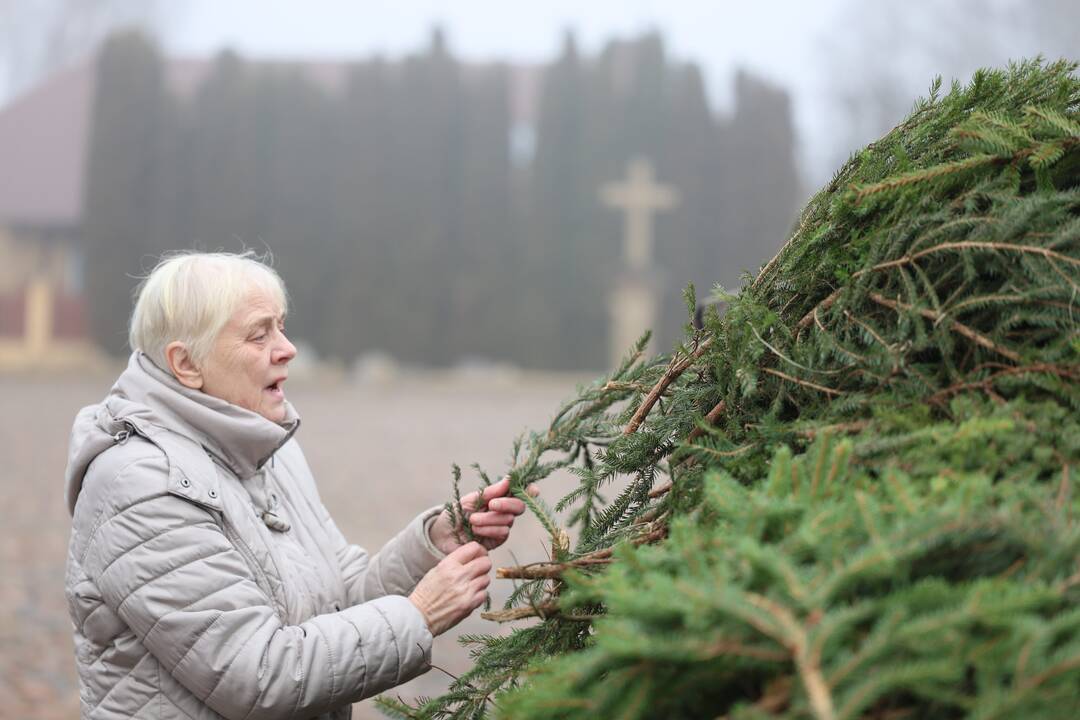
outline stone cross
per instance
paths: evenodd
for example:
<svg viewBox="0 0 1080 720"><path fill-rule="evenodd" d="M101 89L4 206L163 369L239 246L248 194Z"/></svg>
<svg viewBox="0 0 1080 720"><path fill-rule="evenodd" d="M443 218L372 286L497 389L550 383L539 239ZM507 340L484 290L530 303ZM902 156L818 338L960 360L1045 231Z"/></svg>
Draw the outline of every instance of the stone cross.
<svg viewBox="0 0 1080 720"><path fill-rule="evenodd" d="M623 254L627 267L634 270L645 270L652 262L652 216L654 212L671 209L679 204L679 195L673 187L655 183L652 165L647 159L638 157L627 163L627 176L625 181L603 185L600 196L607 206L623 210L625 214Z"/></svg>

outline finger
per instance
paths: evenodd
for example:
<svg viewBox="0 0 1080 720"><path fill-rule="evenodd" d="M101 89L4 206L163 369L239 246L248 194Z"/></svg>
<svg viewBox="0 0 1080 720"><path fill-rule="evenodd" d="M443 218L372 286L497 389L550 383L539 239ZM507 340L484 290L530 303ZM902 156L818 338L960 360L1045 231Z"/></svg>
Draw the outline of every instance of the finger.
<svg viewBox="0 0 1080 720"><path fill-rule="evenodd" d="M508 513L494 512L478 512L470 516L470 522L474 529L483 526L495 526L493 525L507 526L512 524L516 516Z"/></svg>
<svg viewBox="0 0 1080 720"><path fill-rule="evenodd" d="M481 493L480 491L474 491L462 497L460 503L463 510L468 511L472 511L478 506Z"/></svg>
<svg viewBox="0 0 1080 720"><path fill-rule="evenodd" d="M473 592L482 591L489 587L490 583L490 576L485 575L472 579L469 586Z"/></svg>
<svg viewBox="0 0 1080 720"><path fill-rule="evenodd" d="M472 561L465 566L466 573L471 576L476 576L488 573L492 567L492 560L486 555Z"/></svg>
<svg viewBox="0 0 1080 720"><path fill-rule="evenodd" d="M478 591L472 598L471 606L471 610L475 610L476 608L481 606L485 601L487 596L486 591Z"/></svg>
<svg viewBox="0 0 1080 720"><path fill-rule="evenodd" d="M540 494L540 490L536 484L530 484L526 487L525 492L531 497L536 497Z"/></svg>
<svg viewBox="0 0 1080 720"><path fill-rule="evenodd" d="M503 525L493 525L489 526L483 526L479 528L473 528L473 534L479 538L483 538L489 540L504 540L510 537L510 528Z"/></svg>
<svg viewBox="0 0 1080 720"><path fill-rule="evenodd" d="M510 497L496 498L488 504L488 510L497 512L510 513L516 516L523 514L526 508L525 502L517 498Z"/></svg>
<svg viewBox="0 0 1080 720"><path fill-rule="evenodd" d="M463 545L449 554L446 559L451 559L463 565L468 563L479 557L486 557L486 549L476 541L472 541Z"/></svg>
<svg viewBox="0 0 1080 720"><path fill-rule="evenodd" d="M486 566L478 566L474 567L471 565L464 569L464 573L465 577L461 579L467 582L470 582L477 578L490 576L491 570L491 565L489 564Z"/></svg>
<svg viewBox="0 0 1080 720"><path fill-rule="evenodd" d="M483 491L483 499L488 500L505 495L509 491L510 481L508 475L497 482L486 487Z"/></svg>

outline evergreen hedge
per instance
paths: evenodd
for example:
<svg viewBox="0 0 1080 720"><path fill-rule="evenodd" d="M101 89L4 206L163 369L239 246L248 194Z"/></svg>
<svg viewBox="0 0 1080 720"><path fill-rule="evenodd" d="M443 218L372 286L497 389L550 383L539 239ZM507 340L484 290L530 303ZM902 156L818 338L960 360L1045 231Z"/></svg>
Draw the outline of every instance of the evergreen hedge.
<svg viewBox="0 0 1080 720"><path fill-rule="evenodd" d="M719 313L712 311L671 356L648 361L636 353L561 409L548 427L525 438L514 450L512 482L551 534L550 560L498 571L519 583L508 604L489 619L542 618L505 636L468 637L476 664L441 696L410 705L384 697L382 709L399 718L610 718L1080 718L1080 493L1076 493L1080 438L1080 84L1074 63L1035 60L977 73L969 84L941 93L939 81L899 127L855 155L808 204L784 249ZM548 508L519 491L560 468L570 468L581 484L556 507L567 511L576 545Z"/></svg>

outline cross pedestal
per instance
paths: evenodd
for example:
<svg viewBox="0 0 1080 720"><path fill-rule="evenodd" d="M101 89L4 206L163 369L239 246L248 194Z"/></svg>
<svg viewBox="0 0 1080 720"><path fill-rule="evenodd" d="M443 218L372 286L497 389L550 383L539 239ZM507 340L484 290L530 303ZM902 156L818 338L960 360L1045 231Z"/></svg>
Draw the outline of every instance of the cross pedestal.
<svg viewBox="0 0 1080 720"><path fill-rule="evenodd" d="M54 311L52 285L41 277L32 279L26 293L25 330L25 339L27 350L31 356L43 356L50 344L53 334L53 319Z"/></svg>

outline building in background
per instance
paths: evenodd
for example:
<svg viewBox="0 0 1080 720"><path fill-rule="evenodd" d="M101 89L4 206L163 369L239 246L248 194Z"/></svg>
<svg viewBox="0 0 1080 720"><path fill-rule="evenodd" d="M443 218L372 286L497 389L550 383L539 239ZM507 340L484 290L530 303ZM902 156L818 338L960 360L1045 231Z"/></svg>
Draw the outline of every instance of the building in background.
<svg viewBox="0 0 1080 720"><path fill-rule="evenodd" d="M686 311L681 289L693 281L703 301L714 283L732 289L784 242L799 195L788 94L743 72L736 75L734 112L724 117L711 112L698 67L670 59L658 34L611 43L596 57L581 56L571 36L554 62L531 66L465 63L451 56L436 32L429 47L410 57L342 62L245 61L228 52L203 60L174 60L138 34L118 34L95 57L50 79L0 110L0 308L0 369L86 364L124 355L132 289L160 253L177 248L270 249L290 288L294 334L322 356L347 363L380 350L406 363L441 366L477 358L545 369L597 369L607 366L622 340L610 318L632 313L628 299L609 303L621 269L621 219L603 207L598 192L636 156L650 157L659 176L679 188L680 206L658 219L651 271L672 281L653 289L653 324L659 353L678 342Z"/></svg>
<svg viewBox="0 0 1080 720"><path fill-rule="evenodd" d="M82 257L80 246L82 186L93 91L93 67L88 64L60 74L0 110L0 233L0 370L54 367L99 362L101 356L87 339L85 306L82 289Z"/></svg>
<svg viewBox="0 0 1080 720"><path fill-rule="evenodd" d="M107 359L90 337L85 289L86 251L83 228L86 173L89 156L97 76L95 56L76 66L55 74L0 109L0 370L59 369L104 363ZM537 66L508 67L511 87L508 106L513 130L508 140L515 164L528 165L535 146L535 115L541 74ZM190 99L215 68L215 59L171 59L165 63L165 84L171 95L182 101ZM289 66L299 70L305 80L329 93L342 93L351 64L344 62L262 62L260 66Z"/></svg>

